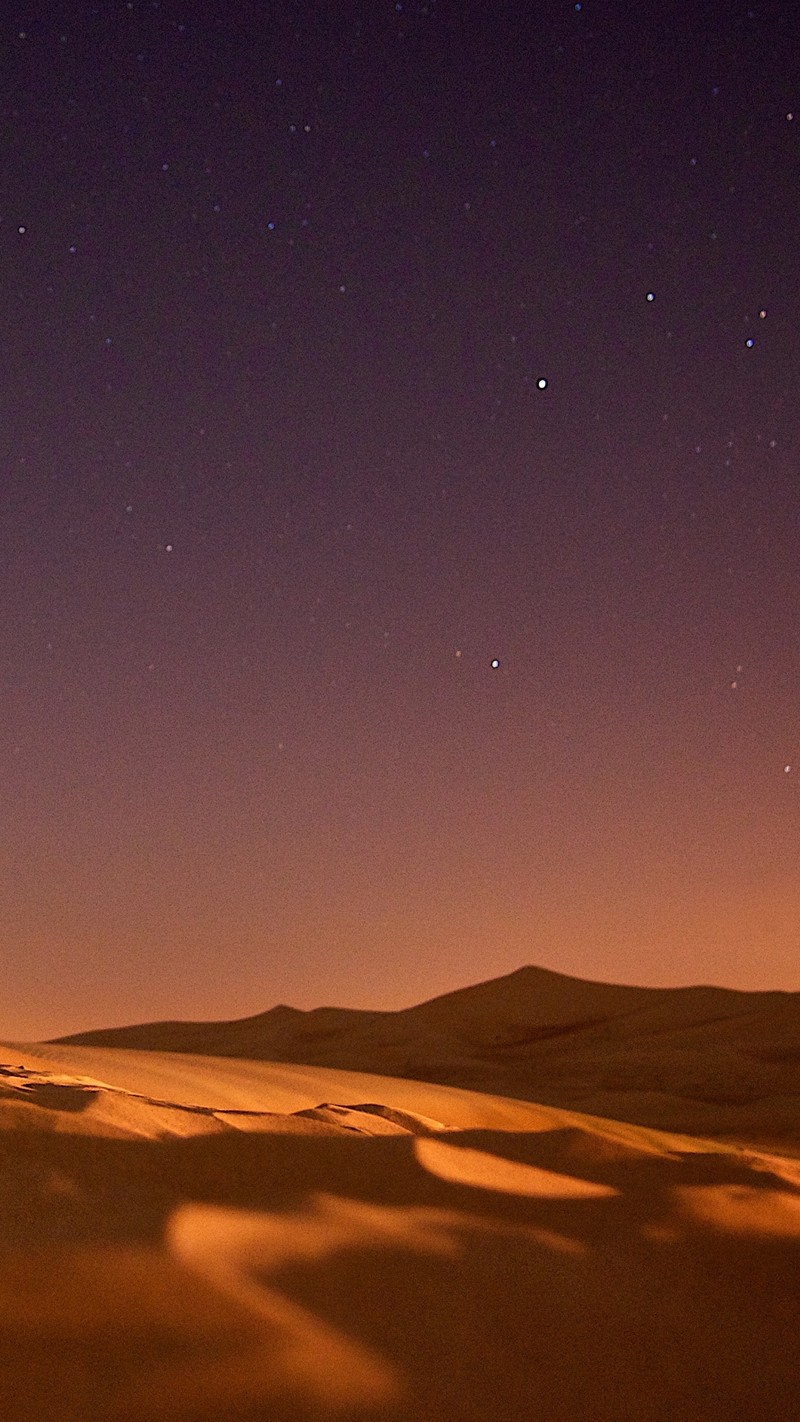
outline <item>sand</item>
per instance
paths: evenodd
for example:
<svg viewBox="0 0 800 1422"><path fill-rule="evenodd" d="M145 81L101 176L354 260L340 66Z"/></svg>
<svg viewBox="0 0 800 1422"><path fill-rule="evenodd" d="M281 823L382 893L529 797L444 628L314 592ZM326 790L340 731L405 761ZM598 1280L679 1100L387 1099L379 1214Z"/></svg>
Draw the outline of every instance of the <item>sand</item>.
<svg viewBox="0 0 800 1422"><path fill-rule="evenodd" d="M341 1069L177 1053L63 1045L0 1047L0 1414L5 1422L156 1422L325 1422L330 1419L436 1422L577 1422L784 1422L800 1414L800 1151L689 1136L496 1094Z"/></svg>
<svg viewBox="0 0 800 1422"><path fill-rule="evenodd" d="M327 1007L305 1012L284 1006L238 1021L151 1024L85 1033L69 1042L126 1048L176 1051L346 1069L442 1083L501 1096L517 1097L680 1133L719 1135L782 1149L800 1147L800 993L735 991L713 987L649 988L579 980L530 965L501 978L462 989L400 1012L369 1012Z"/></svg>

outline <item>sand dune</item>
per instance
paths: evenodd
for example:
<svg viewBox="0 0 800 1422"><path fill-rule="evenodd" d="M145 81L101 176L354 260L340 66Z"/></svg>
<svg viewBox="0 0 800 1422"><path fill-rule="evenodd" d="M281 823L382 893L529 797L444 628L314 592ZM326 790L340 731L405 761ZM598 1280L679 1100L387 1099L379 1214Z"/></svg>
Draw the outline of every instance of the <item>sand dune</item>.
<svg viewBox="0 0 800 1422"><path fill-rule="evenodd" d="M800 1409L800 1161L789 1154L730 1145L463 1088L315 1066L60 1044L0 1047L0 1369L3 1422L334 1422L541 1422L784 1422Z"/></svg>
<svg viewBox="0 0 800 1422"><path fill-rule="evenodd" d="M83 1033L67 1042L288 1062L416 1079L533 1100L674 1131L717 1134L784 1147L800 1143L800 993L742 992L711 987L656 989L581 981L531 966L499 979L463 989L400 1012L366 1012L327 1008L306 1012L284 1006L236 1022L164 1023Z"/></svg>

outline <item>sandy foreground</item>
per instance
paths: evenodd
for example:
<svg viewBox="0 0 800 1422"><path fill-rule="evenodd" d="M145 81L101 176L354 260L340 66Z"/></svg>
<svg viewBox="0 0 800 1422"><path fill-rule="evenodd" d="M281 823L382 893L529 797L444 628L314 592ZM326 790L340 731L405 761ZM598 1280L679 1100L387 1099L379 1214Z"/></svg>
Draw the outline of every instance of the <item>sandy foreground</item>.
<svg viewBox="0 0 800 1422"><path fill-rule="evenodd" d="M5 1422L184 1419L199 1422L326 1422L335 1419L652 1422L761 1422L800 1417L800 1154L789 1144L781 1153L665 1132L487 1094L330 1068L98 1047L0 1045L0 1414Z"/></svg>

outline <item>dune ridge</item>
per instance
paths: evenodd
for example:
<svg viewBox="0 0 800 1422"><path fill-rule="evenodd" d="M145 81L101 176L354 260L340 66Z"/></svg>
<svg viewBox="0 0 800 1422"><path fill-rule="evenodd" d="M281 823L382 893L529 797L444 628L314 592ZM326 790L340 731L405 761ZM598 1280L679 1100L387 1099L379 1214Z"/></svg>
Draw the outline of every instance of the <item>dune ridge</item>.
<svg viewBox="0 0 800 1422"><path fill-rule="evenodd" d="M0 1371L3 1422L428 1422L732 1422L784 1422L800 1413L800 1153L797 994L746 994L711 988L660 990L580 982L538 969L525 969L395 1014L279 1008L240 1023L153 1024L42 1044L0 1044Z"/></svg>
<svg viewBox="0 0 800 1422"><path fill-rule="evenodd" d="M588 982L529 965L499 979L463 988L396 1013L327 1008L304 1011L282 1005L243 1020L214 1022L166 1022L82 1032L58 1040L60 1044L125 1047L322 1066L428 1081L539 1101L676 1131L706 1132L790 1145L800 1139L800 993L739 991L714 987L654 988Z"/></svg>

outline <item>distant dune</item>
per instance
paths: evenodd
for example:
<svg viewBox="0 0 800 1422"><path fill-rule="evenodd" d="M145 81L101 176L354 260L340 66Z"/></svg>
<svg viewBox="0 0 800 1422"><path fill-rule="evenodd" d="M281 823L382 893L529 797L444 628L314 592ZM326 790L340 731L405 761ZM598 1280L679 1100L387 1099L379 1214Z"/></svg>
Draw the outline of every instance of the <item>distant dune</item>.
<svg viewBox="0 0 800 1422"><path fill-rule="evenodd" d="M198 1054L320 1066L436 1082L575 1109L670 1130L710 1133L775 1144L800 1142L800 993L739 991L705 986L669 989L586 982L530 965L503 977L447 994L406 1010L385 1013L325 1007L306 1012L283 1005L246 1019L216 1022L164 1022L85 1032L61 1039L62 1043Z"/></svg>

